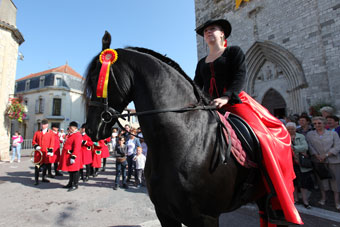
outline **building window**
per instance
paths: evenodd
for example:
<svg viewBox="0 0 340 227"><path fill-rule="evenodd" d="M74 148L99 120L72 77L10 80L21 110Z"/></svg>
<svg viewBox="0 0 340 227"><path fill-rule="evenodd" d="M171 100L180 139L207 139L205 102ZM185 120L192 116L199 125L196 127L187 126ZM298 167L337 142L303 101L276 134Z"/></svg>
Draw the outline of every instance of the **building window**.
<svg viewBox="0 0 340 227"><path fill-rule="evenodd" d="M60 116L61 114L61 99L57 98L54 98L53 101L53 106L52 115L55 116Z"/></svg>
<svg viewBox="0 0 340 227"><path fill-rule="evenodd" d="M25 86L25 90L29 90L30 88L30 80L27 80Z"/></svg>
<svg viewBox="0 0 340 227"><path fill-rule="evenodd" d="M62 78L58 77L56 79L56 86L62 86Z"/></svg>
<svg viewBox="0 0 340 227"><path fill-rule="evenodd" d="M45 77L40 77L40 81L39 86L40 88L44 87L45 79Z"/></svg>
<svg viewBox="0 0 340 227"><path fill-rule="evenodd" d="M38 100L36 100L36 104L35 109L36 114L41 113L45 112L44 111L44 99L41 97L40 96Z"/></svg>

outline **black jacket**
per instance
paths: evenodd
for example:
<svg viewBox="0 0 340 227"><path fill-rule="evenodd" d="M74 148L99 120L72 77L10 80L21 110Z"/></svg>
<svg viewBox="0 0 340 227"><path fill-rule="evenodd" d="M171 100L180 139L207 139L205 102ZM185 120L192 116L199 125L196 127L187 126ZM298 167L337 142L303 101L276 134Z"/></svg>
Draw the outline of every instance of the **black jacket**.
<svg viewBox="0 0 340 227"><path fill-rule="evenodd" d="M115 157L125 157L127 154L127 146L124 145L124 147L122 147L117 144L115 148L115 149L114 153Z"/></svg>
<svg viewBox="0 0 340 227"><path fill-rule="evenodd" d="M210 83L210 79L212 75L212 70L214 71L216 80L217 92L214 87L212 98L215 98L223 96L228 96L230 99L229 104L242 103L238 96L242 89L244 85L246 75L245 56L243 52L240 47L236 46L231 46L226 48L222 55L213 62L211 63L205 63L206 57L202 58L198 63L196 69L194 81L202 90L209 94Z"/></svg>

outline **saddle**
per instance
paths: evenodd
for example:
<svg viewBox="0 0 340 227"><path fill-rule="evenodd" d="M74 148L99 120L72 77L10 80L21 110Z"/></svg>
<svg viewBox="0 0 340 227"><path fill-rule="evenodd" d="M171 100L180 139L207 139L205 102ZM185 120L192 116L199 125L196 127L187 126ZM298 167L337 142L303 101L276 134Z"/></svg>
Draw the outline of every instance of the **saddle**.
<svg viewBox="0 0 340 227"><path fill-rule="evenodd" d="M239 116L229 112L227 120L229 122L236 134L241 143L242 146L245 151L247 156L249 156L249 159L257 163L259 159L259 154L261 154L260 149L260 144L258 139L251 127L240 117Z"/></svg>
<svg viewBox="0 0 340 227"><path fill-rule="evenodd" d="M260 145L256 135L248 124L240 117L236 115L229 112L226 112L224 116L218 112L219 119L223 125L223 130L224 137L227 143L232 145L231 147L224 156L229 156L228 152L230 151L233 155L239 164L247 168L256 168L259 159L260 149Z"/></svg>

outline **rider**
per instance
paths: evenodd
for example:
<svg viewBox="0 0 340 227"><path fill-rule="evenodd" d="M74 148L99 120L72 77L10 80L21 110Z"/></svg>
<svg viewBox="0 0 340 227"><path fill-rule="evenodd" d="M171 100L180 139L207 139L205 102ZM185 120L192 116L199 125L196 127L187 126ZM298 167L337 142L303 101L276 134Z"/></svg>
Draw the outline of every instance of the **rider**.
<svg viewBox="0 0 340 227"><path fill-rule="evenodd" d="M209 47L209 51L208 55L200 60L197 65L194 80L199 87L209 94L213 99L212 104L219 108L222 108L241 117L252 127L260 142L263 155L263 162L265 169L269 176L271 181L274 186L277 197L272 198L271 203L274 210L283 210L286 221L297 224L303 224L301 219L294 205L293 193L294 189L293 180L295 177L292 161L291 143L289 135L283 124L269 113L270 112L258 103L247 94L241 90L244 84L246 75L245 56L240 47L236 46L227 46L227 38L231 32L231 25L227 20L221 19L216 20L209 20L196 29L197 34L204 37L204 40Z"/></svg>

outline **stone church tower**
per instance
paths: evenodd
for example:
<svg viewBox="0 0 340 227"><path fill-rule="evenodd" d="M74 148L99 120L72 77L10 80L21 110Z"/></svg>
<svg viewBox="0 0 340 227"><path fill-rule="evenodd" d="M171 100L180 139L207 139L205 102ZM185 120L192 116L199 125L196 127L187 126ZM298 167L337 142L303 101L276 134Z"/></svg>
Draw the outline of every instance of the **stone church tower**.
<svg viewBox="0 0 340 227"><path fill-rule="evenodd" d="M0 0L0 161L9 161L9 152L10 138L9 131L10 123L7 117L5 117L5 110L8 103L9 98L13 97L15 85L16 65L17 65L18 49L19 45L24 42L23 36L16 27L16 16L17 8L11 0Z"/></svg>
<svg viewBox="0 0 340 227"><path fill-rule="evenodd" d="M232 32L228 40L228 45L237 45L241 47L246 55L247 73L247 78L244 90L267 108L273 115L280 116L308 111L309 106L324 103L332 104L339 113L340 109L340 61L340 2L336 0L316 0L300 1L278 0L195 0L196 24L197 26L209 19L223 18L229 20L232 26ZM197 36L198 55L199 59L207 55L207 48L202 37ZM240 7L235 5L241 1Z"/></svg>

